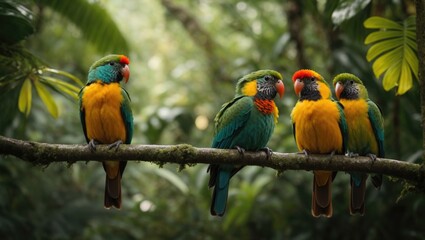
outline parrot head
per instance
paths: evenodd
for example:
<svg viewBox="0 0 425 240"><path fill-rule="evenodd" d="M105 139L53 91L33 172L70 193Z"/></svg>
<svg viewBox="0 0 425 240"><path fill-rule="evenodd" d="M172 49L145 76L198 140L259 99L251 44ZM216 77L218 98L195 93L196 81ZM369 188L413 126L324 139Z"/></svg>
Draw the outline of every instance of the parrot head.
<svg viewBox="0 0 425 240"><path fill-rule="evenodd" d="M299 70L293 74L292 80L294 83L294 90L297 96L302 100L318 100L324 98L330 98L331 94L330 89L328 84L321 75L316 72L312 70L307 69Z"/></svg>
<svg viewBox="0 0 425 240"><path fill-rule="evenodd" d="M333 83L333 84L335 88L335 93L338 100L341 99L348 99L352 100L362 98L362 99L366 99L368 98L368 94L366 89L361 80L356 76L352 74L348 73L341 73L334 78Z"/></svg>
<svg viewBox="0 0 425 240"><path fill-rule="evenodd" d="M281 99L284 94L284 90L285 88L283 83L281 74L273 70L258 70L260 71L253 72L246 75L239 80L236 87L236 95L239 96L243 95L248 96L255 96L259 98L264 99L271 100L275 98L278 93Z"/></svg>
<svg viewBox="0 0 425 240"><path fill-rule="evenodd" d="M87 84L97 81L101 81L106 84L114 82L119 82L123 80L126 84L130 76L130 71L128 66L130 62L126 56L122 55L109 55L104 57L93 63L89 70L88 79Z"/></svg>

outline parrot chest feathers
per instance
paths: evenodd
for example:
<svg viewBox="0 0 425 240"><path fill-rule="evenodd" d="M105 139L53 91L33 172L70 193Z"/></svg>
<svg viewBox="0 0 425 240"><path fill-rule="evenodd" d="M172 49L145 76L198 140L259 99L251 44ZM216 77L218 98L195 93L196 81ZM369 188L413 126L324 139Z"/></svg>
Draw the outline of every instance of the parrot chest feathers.
<svg viewBox="0 0 425 240"><path fill-rule="evenodd" d="M265 115L273 114L273 115L275 122L276 123L278 119L278 115L279 113L274 101L273 100L261 99L256 98L254 101L254 103L259 112Z"/></svg>
<svg viewBox="0 0 425 240"><path fill-rule="evenodd" d="M299 101L294 108L291 114L292 120L295 126L295 137L299 151L306 150L311 153L327 154L333 151L337 151L337 153L342 153L343 139L339 126L340 118L339 110L335 102L328 100L320 100L316 101Z"/></svg>
<svg viewBox="0 0 425 240"><path fill-rule="evenodd" d="M348 127L349 135L348 145L348 149L350 152L357 153L363 155L370 153L378 154L378 146L377 142L368 114L368 106L366 101L362 99L358 100L351 100L341 99L340 101L344 106L344 111Z"/></svg>
<svg viewBox="0 0 425 240"><path fill-rule="evenodd" d="M123 99L121 92L121 89L118 83L104 84L96 82L85 87L82 99L82 108L85 112L85 120L87 132L87 136L90 140L94 139L102 143L112 143L118 140L126 141L126 134L125 127L121 111L121 103Z"/></svg>

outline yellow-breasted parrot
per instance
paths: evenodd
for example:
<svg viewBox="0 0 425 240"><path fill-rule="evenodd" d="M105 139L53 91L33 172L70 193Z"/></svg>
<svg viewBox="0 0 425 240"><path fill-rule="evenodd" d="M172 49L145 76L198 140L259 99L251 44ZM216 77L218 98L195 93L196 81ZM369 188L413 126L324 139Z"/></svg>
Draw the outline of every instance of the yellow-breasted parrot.
<svg viewBox="0 0 425 240"><path fill-rule="evenodd" d="M85 137L89 147L93 152L98 144L110 144L109 147L117 149L121 143L129 144L131 143L133 132L133 117L130 105L130 97L126 90L119 85L123 79L127 84L130 75L129 64L129 59L123 55L108 55L93 63L89 70L86 86L82 88L79 94L80 104L80 118ZM121 206L121 180L127 161L103 161L103 167L106 173L106 177L104 201L104 207L109 208L113 206L119 209Z"/></svg>
<svg viewBox="0 0 425 240"><path fill-rule="evenodd" d="M242 155L245 150L251 151L266 150L269 157L272 151L266 147L271 136L278 119L278 109L275 104L274 99L277 93L281 98L284 93L284 85L282 81L282 77L278 72L271 70L260 70L246 75L237 81L235 97L231 101L224 104L218 113L215 118L215 134L212 145L213 148L228 149L237 148ZM225 212L230 178L242 168L240 166L211 164L208 169L210 173L209 188L214 187L210 212L215 216L222 216Z"/></svg>
<svg viewBox="0 0 425 240"><path fill-rule="evenodd" d="M384 157L384 122L381 111L377 105L369 99L367 90L360 79L355 75L348 73L343 73L336 76L333 81L335 88L336 97L343 106L348 126L349 135L347 147L350 156L369 156L373 161L378 157ZM365 173L350 172L350 181L351 187L349 208L351 214L358 214L363 215L365 211L364 198L365 200L366 182L368 175ZM376 175L371 178L373 183L376 187L380 187L382 180L382 175Z"/></svg>
<svg viewBox="0 0 425 240"><path fill-rule="evenodd" d="M299 99L291 113L291 117L293 125L293 132L298 149L306 154L345 154L347 138L347 126L342 107L339 103L333 100L329 86L322 76L313 70L303 69L294 73L292 79L294 83L294 90ZM312 197L312 207L311 212L314 217L324 216L331 217L333 212L332 205L331 184L337 172L317 170L313 171L314 175Z"/></svg>

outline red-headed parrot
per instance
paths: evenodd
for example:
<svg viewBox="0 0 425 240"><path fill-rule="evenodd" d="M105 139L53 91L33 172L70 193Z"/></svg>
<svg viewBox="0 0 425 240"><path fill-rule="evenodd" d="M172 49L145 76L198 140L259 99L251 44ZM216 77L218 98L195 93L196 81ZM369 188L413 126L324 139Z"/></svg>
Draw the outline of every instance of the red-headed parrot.
<svg viewBox="0 0 425 240"><path fill-rule="evenodd" d="M345 147L347 135L347 125L345 119L343 110L340 104L332 99L331 92L329 86L322 76L316 72L312 70L303 69L295 72L292 78L295 92L299 99L292 111L291 116L293 124L293 132L298 149L306 154L345 154ZM331 217L333 212L332 205L331 185L336 172L317 170L312 173L314 173L312 200L312 207L311 212L314 217L324 216Z"/></svg>
<svg viewBox="0 0 425 240"><path fill-rule="evenodd" d="M237 148L241 154L246 150L251 151L255 151L265 149L270 156L270 150L266 146L271 136L278 119L278 109L275 104L274 99L278 93L281 98L284 93L284 85L282 81L282 77L278 72L271 70L261 70L251 73L241 78L237 83L235 97L231 101L224 104L218 113L215 118L215 134L212 145L213 148L228 149ZM209 187L214 187L210 212L215 216L222 216L225 212L230 178L242 168L239 166L211 164L208 169L210 173Z"/></svg>
<svg viewBox="0 0 425 240"><path fill-rule="evenodd" d="M373 161L378 157L384 157L384 122L381 111L377 105L369 99L367 90L360 79L355 75L347 73L343 73L336 76L333 81L336 95L340 103L344 106L344 110L348 126L349 136L347 147L350 156L358 155L363 156L369 156ZM351 189L349 209L351 214L358 214L363 215L365 211L364 198L365 200L366 182L368 175L365 173L350 172L350 177ZM382 175L377 175L372 177L373 184L378 187L382 184Z"/></svg>
<svg viewBox="0 0 425 240"><path fill-rule="evenodd" d="M130 74L129 67L129 59L123 55L108 55L93 63L89 70L86 86L82 88L79 94L80 104L80 117L85 137L88 143L89 148L94 151L97 144L109 144L110 148L118 148L121 143L129 144L131 143L133 132L133 120L132 111L130 107L130 98L128 93L119 85L122 80L127 82ZM121 180L127 161L103 161L103 167L106 173L106 177L104 203L105 208L109 208L113 206L119 209L121 206Z"/></svg>

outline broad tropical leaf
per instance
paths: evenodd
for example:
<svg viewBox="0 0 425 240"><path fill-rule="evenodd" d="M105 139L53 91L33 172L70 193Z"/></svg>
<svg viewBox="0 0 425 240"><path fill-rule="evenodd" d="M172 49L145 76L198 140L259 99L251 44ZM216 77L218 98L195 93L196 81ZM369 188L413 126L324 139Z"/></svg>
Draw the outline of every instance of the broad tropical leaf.
<svg viewBox="0 0 425 240"><path fill-rule="evenodd" d="M366 57L369 62L374 61L372 66L374 73L377 78L382 77L384 90L388 91L397 86L397 95L403 94L412 87L412 80L414 76L418 80L418 63L416 37L416 31L415 16L411 16L401 24L385 18L377 17L369 17L364 23L365 28L379 29L378 31L370 33L365 40L365 44L372 44L367 53Z"/></svg>
<svg viewBox="0 0 425 240"><path fill-rule="evenodd" d="M336 9L332 11L332 21L335 25L339 25L343 22L353 17L359 12L363 10L370 2L370 0L346 0L344 1L340 1ZM327 1L327 3L330 2L334 2L332 1ZM339 1L334 1L337 2Z"/></svg>
<svg viewBox="0 0 425 240"><path fill-rule="evenodd" d="M35 32L32 21L32 12L20 3L14 1L8 0L4 0L0 2L0 41L9 44L14 44L22 40Z"/></svg>
<svg viewBox="0 0 425 240"><path fill-rule="evenodd" d="M104 53L109 52L115 52L124 54L128 54L129 50L128 44L124 36L120 31L117 25L110 16L108 12L96 1L78 0L39 0L38 2L51 8L76 25L81 31L84 37L94 45L99 51Z"/></svg>

